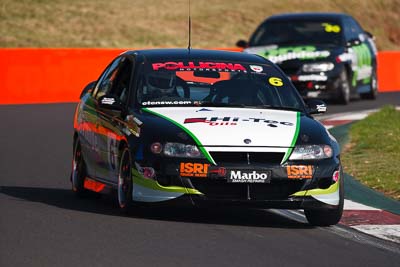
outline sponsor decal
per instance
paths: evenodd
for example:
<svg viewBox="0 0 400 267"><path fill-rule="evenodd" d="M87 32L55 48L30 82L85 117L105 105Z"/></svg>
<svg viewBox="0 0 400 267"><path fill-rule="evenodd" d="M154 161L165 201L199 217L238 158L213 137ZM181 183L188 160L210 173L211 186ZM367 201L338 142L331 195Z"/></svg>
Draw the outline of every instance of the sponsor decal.
<svg viewBox="0 0 400 267"><path fill-rule="evenodd" d="M182 163L184 162L180 163L180 176L185 177L207 177L208 169L210 165L211 164L199 163Z"/></svg>
<svg viewBox="0 0 400 267"><path fill-rule="evenodd" d="M289 179L311 179L313 174L313 168L315 168L311 165L290 165L286 167L287 173Z"/></svg>
<svg viewBox="0 0 400 267"><path fill-rule="evenodd" d="M110 98L104 97L101 101L102 104L112 105L116 102L114 98Z"/></svg>
<svg viewBox="0 0 400 267"><path fill-rule="evenodd" d="M327 81L328 77L324 75L319 75L313 74L311 75L301 75L297 76L297 80L300 81Z"/></svg>
<svg viewBox="0 0 400 267"><path fill-rule="evenodd" d="M253 70L253 71L258 73L263 71L263 67L262 66L254 65L250 65L250 69Z"/></svg>
<svg viewBox="0 0 400 267"><path fill-rule="evenodd" d="M184 120L184 124L197 123L205 123L210 125L211 126L233 126L237 125L242 122L259 123L265 123L266 126L273 127L273 128L278 127L278 125L292 126L295 124L288 122L280 122L275 120L271 120L262 118L250 118L228 117L202 117L200 118L187 118Z"/></svg>
<svg viewBox="0 0 400 267"><path fill-rule="evenodd" d="M162 69L167 70L173 70L171 71L177 70L181 71L186 70L190 71L191 70L211 70L216 71L239 72L247 72L246 68L242 65L238 63L234 63L212 62L176 62L165 62L161 63L153 63L152 66L153 70L157 71Z"/></svg>
<svg viewBox="0 0 400 267"><path fill-rule="evenodd" d="M161 105L194 105L199 103L199 101L184 101L180 100L182 101L150 101L142 102L141 105L144 106Z"/></svg>
<svg viewBox="0 0 400 267"><path fill-rule="evenodd" d="M352 47L352 51L356 56L356 60L353 62L352 67L354 71L353 79L351 84L355 87L357 80L361 80L365 84L369 83L371 78L372 72L372 62L371 53L367 45L365 43L358 46L356 46Z"/></svg>
<svg viewBox="0 0 400 267"><path fill-rule="evenodd" d="M322 23L322 25L324 28L325 32L326 32L330 33L328 32L339 33L341 31L341 27L339 25L335 25L328 23Z"/></svg>
<svg viewBox="0 0 400 267"><path fill-rule="evenodd" d="M330 52L326 50L317 51L315 46L296 46L292 47L283 47L274 49L266 50L256 53L266 58L275 63L280 63L289 60L298 59L303 60L314 59L325 58L330 56Z"/></svg>
<svg viewBox="0 0 400 267"><path fill-rule="evenodd" d="M230 175L228 179L228 182L233 183L265 183L270 182L270 173L267 171L260 171L252 170L254 171L240 170L230 170Z"/></svg>

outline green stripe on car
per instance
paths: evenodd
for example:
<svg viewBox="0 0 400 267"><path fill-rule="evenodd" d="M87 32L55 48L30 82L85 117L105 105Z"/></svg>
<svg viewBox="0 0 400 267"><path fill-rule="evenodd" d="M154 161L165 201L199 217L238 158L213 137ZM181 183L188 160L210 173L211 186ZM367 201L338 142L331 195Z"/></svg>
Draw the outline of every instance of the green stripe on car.
<svg viewBox="0 0 400 267"><path fill-rule="evenodd" d="M190 136L192 137L199 149L208 161L214 165L217 165L214 160L211 156L210 154L204 147L199 140L192 132L182 125L174 120L156 112L152 111L147 108L142 108L142 110L149 113L162 118L172 123L183 130L184 131Z"/></svg>

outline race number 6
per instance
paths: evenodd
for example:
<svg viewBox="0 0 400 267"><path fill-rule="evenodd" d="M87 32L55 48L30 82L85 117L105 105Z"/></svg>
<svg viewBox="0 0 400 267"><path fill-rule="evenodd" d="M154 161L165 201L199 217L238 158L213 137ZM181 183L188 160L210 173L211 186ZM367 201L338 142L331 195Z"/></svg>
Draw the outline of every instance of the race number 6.
<svg viewBox="0 0 400 267"><path fill-rule="evenodd" d="M277 77L270 77L268 80L269 83L274 86L283 86L283 82L282 79L281 79Z"/></svg>

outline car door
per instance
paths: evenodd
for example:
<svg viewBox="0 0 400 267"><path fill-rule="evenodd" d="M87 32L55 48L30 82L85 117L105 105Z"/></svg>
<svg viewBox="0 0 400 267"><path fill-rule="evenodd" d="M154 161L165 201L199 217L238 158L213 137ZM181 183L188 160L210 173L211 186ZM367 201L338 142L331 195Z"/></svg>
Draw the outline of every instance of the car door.
<svg viewBox="0 0 400 267"><path fill-rule="evenodd" d="M99 112L97 102L98 98L106 94L110 89L114 81L117 69L121 59L117 58L107 66L100 77L91 95L85 100L85 104L83 108L84 124L82 133L80 137L82 141L82 148L87 168L88 175L95 178L97 175L100 155L99 150L99 134L102 130L99 126L99 118L98 120Z"/></svg>
<svg viewBox="0 0 400 267"><path fill-rule="evenodd" d="M123 111L115 111L107 109L100 109L98 118L99 128L100 130L98 135L99 163L97 170L97 177L112 182L117 182L119 144L124 138L124 134L123 130L124 126L124 118L126 115L126 109L128 104L130 83L133 73L133 69L134 63L132 58L128 56L122 58L118 68L114 82L107 94L119 99L123 107Z"/></svg>
<svg viewBox="0 0 400 267"><path fill-rule="evenodd" d="M375 57L372 47L365 32L354 19L350 17L346 17L344 21L345 29L345 36L347 44L349 51L352 55L352 71L351 84L354 89L360 86L369 84L371 80L373 68Z"/></svg>

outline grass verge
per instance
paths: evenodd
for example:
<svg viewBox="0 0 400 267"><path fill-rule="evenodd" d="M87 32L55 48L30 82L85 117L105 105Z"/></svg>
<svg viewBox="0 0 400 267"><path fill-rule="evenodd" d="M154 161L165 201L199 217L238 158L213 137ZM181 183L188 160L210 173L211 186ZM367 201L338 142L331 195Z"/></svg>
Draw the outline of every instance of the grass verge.
<svg viewBox="0 0 400 267"><path fill-rule="evenodd" d="M342 160L345 171L366 185L385 194L397 200L400 200L400 173L399 169L400 161L400 111L396 110L393 106L386 106L379 111L369 116L365 119L355 123L351 126L350 133L350 143L346 146L342 155Z"/></svg>
<svg viewBox="0 0 400 267"><path fill-rule="evenodd" d="M0 0L0 47L104 47L137 48L162 47L186 47L188 36L188 0L151 0L147 1L131 0L22 0ZM285 0L242 0L238 1L226 0L191 0L192 26L192 45L196 48L219 47L233 47L238 39L248 39L250 35L261 22L267 17L278 13L299 12L343 12L354 16L364 28L375 35L379 50L400 50L400 26L399 22L400 6L399 0L305 0L301 1Z"/></svg>

